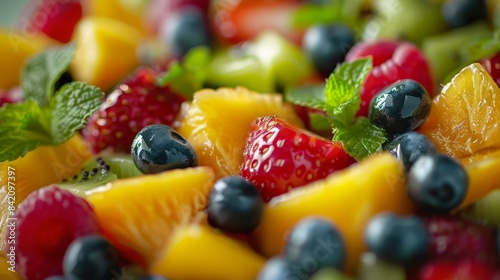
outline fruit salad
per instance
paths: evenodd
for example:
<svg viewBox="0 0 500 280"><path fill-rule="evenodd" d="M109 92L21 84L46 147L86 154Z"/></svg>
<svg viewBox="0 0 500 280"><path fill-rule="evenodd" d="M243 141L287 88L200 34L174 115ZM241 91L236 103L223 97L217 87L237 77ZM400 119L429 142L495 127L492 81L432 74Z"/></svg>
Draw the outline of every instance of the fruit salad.
<svg viewBox="0 0 500 280"><path fill-rule="evenodd" d="M49 0L28 0L16 23L0 31L0 279L13 280L387 280L500 280L500 186L497 179L500 162L500 0Z"/></svg>

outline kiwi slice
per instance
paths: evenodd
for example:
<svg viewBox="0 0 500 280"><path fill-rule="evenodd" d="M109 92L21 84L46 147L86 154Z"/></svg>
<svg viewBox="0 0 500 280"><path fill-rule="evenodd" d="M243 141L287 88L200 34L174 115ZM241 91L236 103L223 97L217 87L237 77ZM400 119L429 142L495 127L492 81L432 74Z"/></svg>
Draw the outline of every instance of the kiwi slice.
<svg viewBox="0 0 500 280"><path fill-rule="evenodd" d="M81 172L68 180L64 180L58 186L69 190L78 195L84 196L86 192L106 184L117 179L143 175L135 166L130 156L126 155L108 155L106 156L101 156L90 160L86 163L84 165Z"/></svg>
<svg viewBox="0 0 500 280"><path fill-rule="evenodd" d="M477 223L484 224L492 226L500 226L500 190L495 190L483 198L468 207L460 212L461 216L469 220L473 221Z"/></svg>
<svg viewBox="0 0 500 280"><path fill-rule="evenodd" d="M365 252L361 257L361 265L358 279L363 280L367 279L372 280L405 280L406 276L405 269L402 267L380 260L375 254L370 252Z"/></svg>

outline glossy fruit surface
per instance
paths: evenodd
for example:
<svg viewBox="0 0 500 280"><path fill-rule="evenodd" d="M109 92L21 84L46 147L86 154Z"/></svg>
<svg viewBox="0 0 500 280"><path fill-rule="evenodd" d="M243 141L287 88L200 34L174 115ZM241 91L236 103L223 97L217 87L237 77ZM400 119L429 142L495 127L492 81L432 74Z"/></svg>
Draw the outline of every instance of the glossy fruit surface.
<svg viewBox="0 0 500 280"><path fill-rule="evenodd" d="M78 23L73 38L77 46L74 58L71 67L71 71L75 79L86 82L101 88L101 90L106 91L128 75L140 64L136 54L136 50L143 35L135 28L117 20L104 17L87 17Z"/></svg>
<svg viewBox="0 0 500 280"><path fill-rule="evenodd" d="M14 246L17 263L16 268L26 279L43 280L47 277L55 275L62 275L64 254L72 242L81 237L100 233L100 228L96 215L88 203L82 198L75 196L70 192L54 186L49 186L31 193L15 212L15 234L6 237L7 243ZM34 231L38 234L33 235Z"/></svg>
<svg viewBox="0 0 500 280"><path fill-rule="evenodd" d="M427 253L427 248L429 240L429 236L423 223L417 217L401 217L388 213L384 213L373 218L368 224L365 230L365 240L367 247L379 257L384 260L407 267L417 264L424 259Z"/></svg>
<svg viewBox="0 0 500 280"><path fill-rule="evenodd" d="M430 112L431 108L431 98L425 89L417 82L413 80L401 80L385 88L375 95L370 103L369 117L372 124L385 130L390 135L396 135L411 131L417 128L424 123Z"/></svg>
<svg viewBox="0 0 500 280"><path fill-rule="evenodd" d="M410 43L405 42L387 41L376 41L359 43L353 47L346 57L346 62L351 62L359 58L371 56L373 60L373 68L368 75L361 89L361 107L357 115L367 116L368 114L370 103L374 96L382 89L400 80L411 79L421 84L425 89L432 99L434 95L434 78L426 58L423 55L417 47Z"/></svg>
<svg viewBox="0 0 500 280"><path fill-rule="evenodd" d="M297 272L297 264L290 260L284 257L276 257L268 259L263 267L260 271L257 278L259 280L271 280L283 278L284 279L298 279L303 280L308 279L309 275L299 271Z"/></svg>
<svg viewBox="0 0 500 280"><path fill-rule="evenodd" d="M65 277L69 279L85 279L106 280L115 278L121 276L121 271L119 255L117 251L112 244L100 235L90 235L76 240L70 245L65 255L63 264Z"/></svg>
<svg viewBox="0 0 500 280"><path fill-rule="evenodd" d="M285 242L284 253L287 259L291 260L296 263L300 271L308 275L312 275L317 271L323 268L332 268L341 269L345 266L346 248L344 238L335 225L328 220L316 217L310 217L301 221L294 226L289 233ZM328 247L324 244L334 244L336 246Z"/></svg>
<svg viewBox="0 0 500 280"><path fill-rule="evenodd" d="M454 159L448 156L439 154L422 156L417 160L408 173L408 177L407 188L410 199L420 207L423 211L431 213L445 213L450 211L459 206L463 201L467 193L469 182L468 176L465 169Z"/></svg>
<svg viewBox="0 0 500 280"><path fill-rule="evenodd" d="M345 168L355 162L343 149L342 145L314 135L287 123L282 119L272 116L268 116L258 119L252 123L243 155L244 160L240 171L240 175L256 185L265 201L296 188L326 177L334 172Z"/></svg>
<svg viewBox="0 0 500 280"><path fill-rule="evenodd" d="M300 124L300 120L293 111L292 107L283 103L282 95L276 94L263 94L251 91L244 88L221 88L217 90L204 89L194 94L193 100L182 121L178 131L193 147L198 155L199 165L213 167L217 178L232 175L238 175L243 159L243 154L246 139L251 129L251 124L256 118L271 115L276 115L294 124Z"/></svg>
<svg viewBox="0 0 500 280"><path fill-rule="evenodd" d="M169 86L161 87L156 85L157 72L151 68L145 67L137 69L131 76L120 83L110 95L106 99L99 110L94 113L89 119L86 126L83 131L83 135L91 147L94 153L98 153L102 151L109 151L125 153L130 153L133 141L137 133L148 125L155 124L172 125L181 109L181 105L186 99L182 96L176 93L172 92Z"/></svg>
<svg viewBox="0 0 500 280"><path fill-rule="evenodd" d="M421 134L417 132L412 131L400 135L396 137L387 144L386 143L385 149L389 151L399 159L402 161L405 167L408 172L413 165L421 156L426 155L432 155L437 153L436 149L434 145L428 138Z"/></svg>
<svg viewBox="0 0 500 280"><path fill-rule="evenodd" d="M355 35L351 28L340 24L336 24L334 25L319 25L311 27L307 30L304 36L303 48L313 62L316 69L325 76L330 75L336 67L339 64L343 62L348 51L352 48L355 43Z"/></svg>
<svg viewBox="0 0 500 280"><path fill-rule="evenodd" d="M208 227L193 225L192 226L180 227L173 235L164 251L160 255L158 259L149 269L150 273L162 275L170 279L197 279L201 280L224 279L255 279L258 273L265 261L262 257L250 249L215 230ZM214 257L214 252L217 252L217 257Z"/></svg>
<svg viewBox="0 0 500 280"><path fill-rule="evenodd" d="M150 125L142 129L136 136L132 145L132 156L135 164L140 171L145 174L153 174L168 170L180 168L195 167L198 162L196 153L188 142L176 131L170 127L165 125L158 124L156 125Z"/></svg>
<svg viewBox="0 0 500 280"><path fill-rule="evenodd" d="M407 197L402 163L387 153L369 158L357 164L336 173L324 179L294 190L271 201L265 209L263 219L260 226L252 236L258 249L266 256L273 256L282 252L282 243L287 233L297 222L309 216L323 216L335 224L345 239L347 257L345 269L350 272L354 272L358 264L361 253L367 249L363 244L363 233L364 227L373 216L385 211L391 211L397 214L409 214L414 210L412 204ZM349 201L358 201L353 204ZM333 246L331 242L328 246Z"/></svg>
<svg viewBox="0 0 500 280"><path fill-rule="evenodd" d="M488 58L482 59L480 62L481 64L494 80L498 87L499 85L500 87L500 53L498 53L490 58Z"/></svg>
<svg viewBox="0 0 500 280"><path fill-rule="evenodd" d="M435 145L438 151L458 159L465 165L495 155L500 147L500 128L497 124L500 120L500 90L486 70L479 64L472 64L466 67L450 81L433 101L431 112L427 120L418 131L427 136Z"/></svg>
<svg viewBox="0 0 500 280"><path fill-rule="evenodd" d="M485 0L448 0L443 3L442 8L442 13L445 20L447 24L450 28L458 28L469 24L477 20L484 19L487 17L487 6Z"/></svg>
<svg viewBox="0 0 500 280"><path fill-rule="evenodd" d="M173 170L157 174L117 180L103 188L91 193L87 198L94 208L103 231L103 235L115 246L123 257L146 268L154 262L161 253L172 232L177 226L192 222L207 205L207 198L214 181L214 175L210 167L193 168Z"/></svg>
<svg viewBox="0 0 500 280"><path fill-rule="evenodd" d="M226 232L245 233L250 233L258 226L262 217L263 207L264 203L256 186L239 176L229 176L220 179L215 183L210 193L208 206L207 210L208 214L208 220L211 225Z"/></svg>

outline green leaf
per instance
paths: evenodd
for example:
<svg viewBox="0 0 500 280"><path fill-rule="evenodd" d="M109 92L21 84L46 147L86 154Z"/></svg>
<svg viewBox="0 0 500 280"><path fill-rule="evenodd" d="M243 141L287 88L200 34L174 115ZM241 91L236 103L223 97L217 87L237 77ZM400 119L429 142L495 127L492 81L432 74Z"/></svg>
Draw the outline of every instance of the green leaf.
<svg viewBox="0 0 500 280"><path fill-rule="evenodd" d="M324 4L304 4L295 11L291 18L291 25L297 28L306 28L314 25L323 24L327 24L339 22L354 27L358 21L362 0L331 0Z"/></svg>
<svg viewBox="0 0 500 280"><path fill-rule="evenodd" d="M84 127L87 118L93 114L98 109L102 103L103 94L98 87L90 86L82 82L73 82L63 86L54 97L51 108L52 112L51 119L51 132L53 139L53 145L59 145L71 138L76 131Z"/></svg>
<svg viewBox="0 0 500 280"><path fill-rule="evenodd" d="M52 140L51 135L47 133L46 126L49 113L48 110L40 108L33 100L28 100L22 103L12 104L5 104L0 110L0 162L9 161L14 160L25 155L30 151L43 144L50 144Z"/></svg>
<svg viewBox="0 0 500 280"><path fill-rule="evenodd" d="M49 49L29 59L22 71L22 79L21 86L23 94L26 99L30 98L36 101L40 106L44 106L48 105L51 98L54 93L54 85L64 72L67 71L72 60L75 48L73 43L62 48L56 49Z"/></svg>
<svg viewBox="0 0 500 280"><path fill-rule="evenodd" d="M332 120L326 116L322 114L318 113L309 113L310 126L313 131L326 131L331 129L332 127Z"/></svg>
<svg viewBox="0 0 500 280"><path fill-rule="evenodd" d="M339 127L334 130L334 140L342 142L346 152L358 161L362 160L368 156L382 151L382 146L387 140L386 132L370 123L369 119L362 117L358 117L350 127Z"/></svg>
<svg viewBox="0 0 500 280"><path fill-rule="evenodd" d="M360 97L360 89L369 72L372 68L372 63L371 58L357 60L351 63L343 63L331 74L327 81L325 90L326 110L328 114L334 117L334 122L338 122L338 125L346 126L350 124L355 116L360 107L361 100Z"/></svg>
<svg viewBox="0 0 500 280"><path fill-rule="evenodd" d="M208 67L211 57L209 49L205 47L198 47L189 51L184 58L182 64L176 61L172 62L167 72L166 72L157 79L157 85L162 87L169 85L174 91L182 94L191 99L194 92L202 88L205 81Z"/></svg>
<svg viewBox="0 0 500 280"><path fill-rule="evenodd" d="M326 110L325 93L325 85L303 85L305 86L295 87L290 89L285 92L285 100L294 104L304 106L321 110Z"/></svg>

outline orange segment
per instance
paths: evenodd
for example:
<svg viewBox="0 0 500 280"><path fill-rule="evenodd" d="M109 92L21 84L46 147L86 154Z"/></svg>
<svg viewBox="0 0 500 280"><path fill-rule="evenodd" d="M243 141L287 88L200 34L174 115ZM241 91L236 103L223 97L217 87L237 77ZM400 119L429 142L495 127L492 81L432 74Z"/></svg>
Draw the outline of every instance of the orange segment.
<svg viewBox="0 0 500 280"><path fill-rule="evenodd" d="M102 227L103 232L118 249L124 257L146 268L158 257L167 242L171 232L176 226L192 222L202 210L206 208L208 194L214 182L214 175L212 169L208 167L191 168L169 171L157 174L117 180L89 194L87 198L93 206Z"/></svg>
<svg viewBox="0 0 500 280"><path fill-rule="evenodd" d="M76 80L80 80L99 87L104 91L108 90L115 84L131 73L140 64L136 54L136 50L142 38L141 34L137 29L122 22L113 19L101 17L89 17L81 21L77 26L75 30L74 39L77 45L75 56L71 68L73 74Z"/></svg>
<svg viewBox="0 0 500 280"><path fill-rule="evenodd" d="M251 280L256 279L258 273L265 262L264 258L245 246L230 238L208 227L196 226L183 227L176 230L162 255L158 260L151 268L149 273L162 275L170 279L186 279L209 280L215 279L222 280Z"/></svg>
<svg viewBox="0 0 500 280"><path fill-rule="evenodd" d="M486 196L492 191L500 188L500 186L498 183L498 170L500 170L500 157L488 157L490 158L479 161L473 163L467 166L466 168L469 178L469 188L465 199L458 209L462 209L477 201Z"/></svg>
<svg viewBox="0 0 500 280"><path fill-rule="evenodd" d="M15 206L19 205L31 192L40 188L54 183L61 182L63 178L70 178L79 172L84 163L90 158L90 153L79 135L75 136L61 145L56 147L52 146L42 146L30 152L24 157L11 162L0 163L0 220L1 236L3 237L6 231L5 227L9 213L9 201L13 201L9 194L9 172L9 166L13 172L11 177L15 177ZM0 250L4 249L6 245L2 237L0 240Z"/></svg>
<svg viewBox="0 0 500 280"><path fill-rule="evenodd" d="M17 33L4 29L0 29L0 59L1 63L0 68L0 89L8 89L20 84L20 77L21 69L27 58L41 50L51 42L49 39L40 35L29 34L25 35Z"/></svg>
<svg viewBox="0 0 500 280"><path fill-rule="evenodd" d="M439 152L444 153L458 159L465 165L495 155L500 155L500 110L500 90L492 78L482 66L476 63L466 67L449 82L438 96L434 99L431 113L428 119L418 131L430 138L436 146Z"/></svg>
<svg viewBox="0 0 500 280"><path fill-rule="evenodd" d="M240 87L235 89L223 88L216 90L205 89L195 93L192 103L186 114L178 131L184 136L197 152L200 165L213 166L217 178L229 175L237 175L243 160L243 152L252 121L260 117L270 115L276 115L293 124L302 125L292 107L284 104L282 95L258 93Z"/></svg>
<svg viewBox="0 0 500 280"><path fill-rule="evenodd" d="M401 163L388 153L374 156L328 177L299 189L295 189L290 192L272 200L264 212L263 219L259 227L253 236L257 246L264 255L269 257L280 253L287 233L298 221L310 216L320 216L325 217L333 222L341 232L346 242L347 250L347 270L353 273L358 264L361 253L365 251L363 236L364 228L369 220L375 215L385 211L389 211L400 214L410 214L414 210L412 204L407 197L403 169Z"/></svg>

